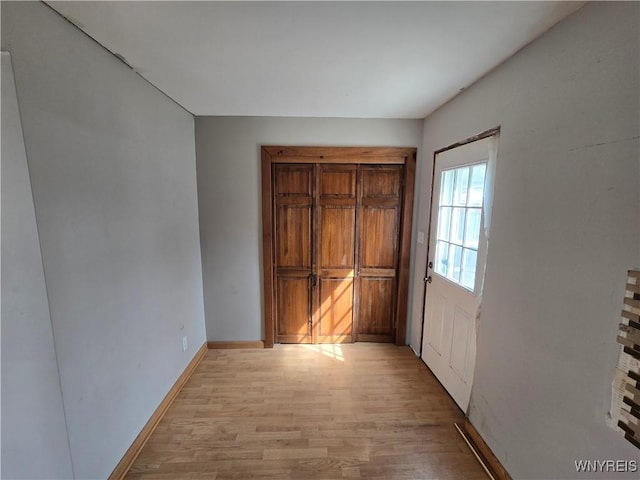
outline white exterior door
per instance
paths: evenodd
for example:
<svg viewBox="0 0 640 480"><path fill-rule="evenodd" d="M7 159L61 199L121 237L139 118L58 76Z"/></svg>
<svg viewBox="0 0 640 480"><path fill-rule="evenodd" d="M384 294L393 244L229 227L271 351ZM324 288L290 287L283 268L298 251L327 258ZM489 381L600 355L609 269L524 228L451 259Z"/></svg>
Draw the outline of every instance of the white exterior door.
<svg viewBox="0 0 640 480"><path fill-rule="evenodd" d="M436 154L429 245L429 252L423 328L422 358L463 411L467 410L471 392L476 354L476 323L486 261L487 245L487 233L485 229L488 168L494 137L490 137Z"/></svg>

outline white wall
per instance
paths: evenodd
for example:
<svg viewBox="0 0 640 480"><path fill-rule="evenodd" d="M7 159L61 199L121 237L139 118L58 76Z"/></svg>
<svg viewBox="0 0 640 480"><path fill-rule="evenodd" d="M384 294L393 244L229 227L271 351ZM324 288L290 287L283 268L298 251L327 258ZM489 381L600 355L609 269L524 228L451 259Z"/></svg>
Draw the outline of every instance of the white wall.
<svg viewBox="0 0 640 480"><path fill-rule="evenodd" d="M1 174L2 282L1 288L2 368L2 446L0 475L6 479L22 478L63 479L72 477L71 461L49 310L29 175L10 57L8 53L2 52L2 129Z"/></svg>
<svg viewBox="0 0 640 480"><path fill-rule="evenodd" d="M419 230L426 230L433 151L500 124L502 128L484 295L478 334L478 354L469 417L513 478L576 478L574 459L638 459L640 452L604 424L610 401L612 375L619 351L615 341L627 269L640 265L639 130L639 7L638 3L590 3L425 120ZM420 316L422 284L418 267L414 279L414 315ZM417 250L417 265L424 265L427 255L423 246Z"/></svg>
<svg viewBox="0 0 640 480"><path fill-rule="evenodd" d="M30 2L20 3L2 2L2 48L12 56L41 246L73 465L76 479L106 478L205 339L198 230L193 117L144 81L130 69L42 3ZM21 354L35 353L33 342L22 343ZM189 336L189 350L181 352L182 335ZM17 433L3 430L4 442Z"/></svg>
<svg viewBox="0 0 640 480"><path fill-rule="evenodd" d="M258 340L263 338L261 199L260 145L375 146L401 146L418 147L422 140L422 120L386 120L250 117L196 117L196 147L201 247L202 251L207 337L210 341Z"/></svg>

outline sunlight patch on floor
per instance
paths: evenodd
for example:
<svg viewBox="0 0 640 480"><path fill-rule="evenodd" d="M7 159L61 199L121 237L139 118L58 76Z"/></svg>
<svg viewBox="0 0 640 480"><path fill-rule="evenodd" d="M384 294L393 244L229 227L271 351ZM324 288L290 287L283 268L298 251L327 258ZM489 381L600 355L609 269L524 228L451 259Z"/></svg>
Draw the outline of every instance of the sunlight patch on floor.
<svg viewBox="0 0 640 480"><path fill-rule="evenodd" d="M339 361L344 362L344 356L342 347L338 344L317 344L313 345L305 345L305 347L321 354L328 357Z"/></svg>

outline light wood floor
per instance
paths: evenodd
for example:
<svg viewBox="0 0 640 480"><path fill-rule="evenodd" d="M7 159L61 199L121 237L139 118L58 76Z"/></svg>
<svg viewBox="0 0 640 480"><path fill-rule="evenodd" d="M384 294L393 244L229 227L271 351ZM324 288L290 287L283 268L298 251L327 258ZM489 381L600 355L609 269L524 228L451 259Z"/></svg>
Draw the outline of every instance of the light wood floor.
<svg viewBox="0 0 640 480"><path fill-rule="evenodd" d="M273 350L209 350L205 358L170 408L127 475L127 480L142 479L320 479L356 478L377 479L487 479L485 473L455 429L453 423L463 421L462 414L422 362L407 348L381 344L349 344L345 345L277 345Z"/></svg>

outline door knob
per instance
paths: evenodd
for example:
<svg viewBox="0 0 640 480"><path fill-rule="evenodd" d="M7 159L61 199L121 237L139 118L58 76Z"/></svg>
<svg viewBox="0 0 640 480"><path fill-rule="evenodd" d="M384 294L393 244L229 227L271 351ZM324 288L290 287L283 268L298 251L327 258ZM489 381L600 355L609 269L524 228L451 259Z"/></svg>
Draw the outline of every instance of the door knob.
<svg viewBox="0 0 640 480"><path fill-rule="evenodd" d="M424 278L424 281L428 283L431 283L432 281L432 277L430 276L428 276Z"/></svg>

